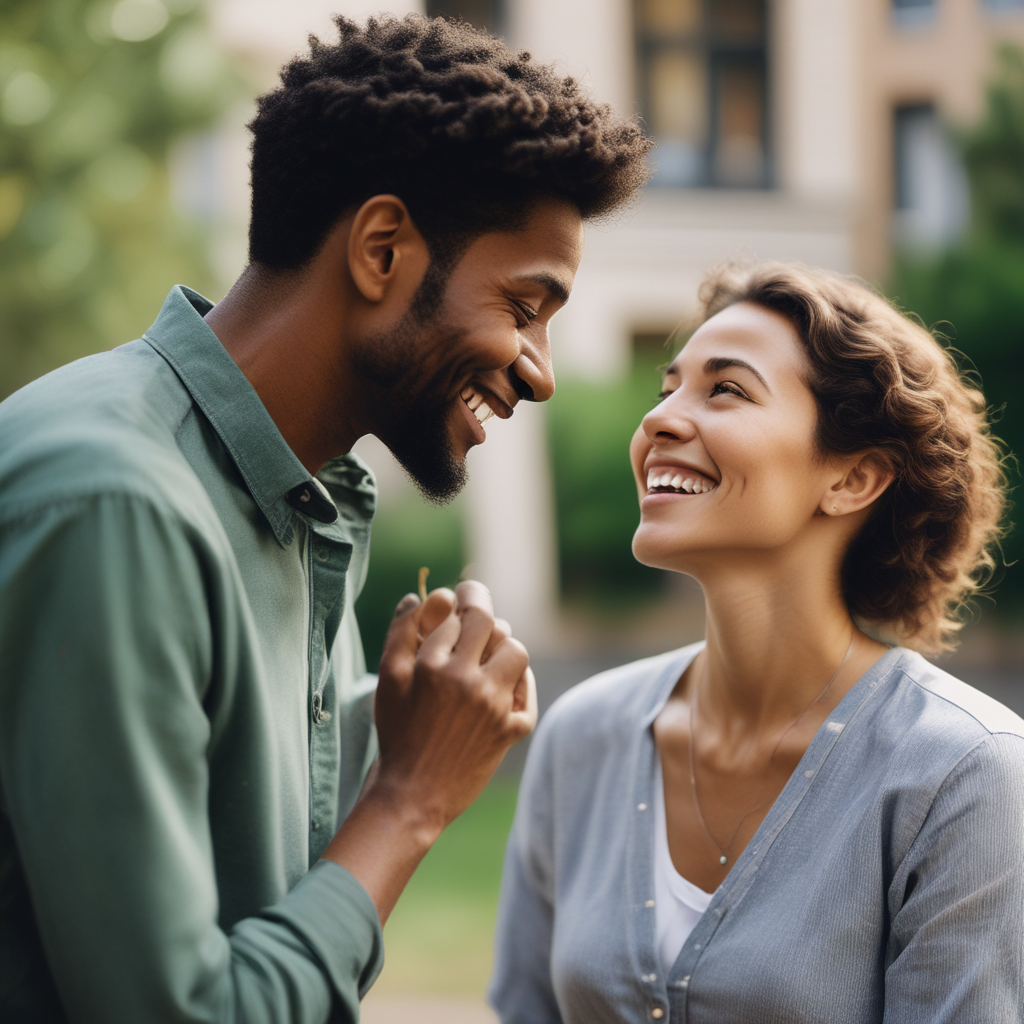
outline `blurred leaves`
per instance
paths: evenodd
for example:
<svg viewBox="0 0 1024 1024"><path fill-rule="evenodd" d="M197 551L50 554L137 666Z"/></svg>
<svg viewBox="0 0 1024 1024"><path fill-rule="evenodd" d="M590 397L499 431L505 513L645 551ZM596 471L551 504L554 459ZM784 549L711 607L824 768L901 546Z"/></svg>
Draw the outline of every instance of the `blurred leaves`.
<svg viewBox="0 0 1024 1024"><path fill-rule="evenodd" d="M1008 242L1014 245L1024 245L1024 51L1005 44L998 50L996 75L988 87L986 115L978 125L962 134L963 156L971 187L972 213L972 232L975 242Z"/></svg>
<svg viewBox="0 0 1024 1024"><path fill-rule="evenodd" d="M220 56L194 0L122 0L88 3L81 0L5 0L0 29L0 397L67 360L135 338L152 322L170 285L184 281L200 289L211 287L204 227L172 208L167 168L169 150L178 138L209 128L237 92L236 81Z"/></svg>
<svg viewBox="0 0 1024 1024"><path fill-rule="evenodd" d="M964 240L943 252L928 256L906 254L897 258L888 291L903 307L921 316L926 325L934 325L966 358L966 368L976 367L996 419L995 431L1018 457L1024 452L1024 271L1024 52L1006 45L998 51L995 74L987 90L987 110L978 124L958 134L971 191L971 224ZM1009 566L998 589L1003 605L1024 603L1024 572L1019 564ZM1004 546L1007 563L1019 561L1024 554L1021 532L1016 527ZM1007 465L1012 484L1019 487L1021 470L1015 461Z"/></svg>

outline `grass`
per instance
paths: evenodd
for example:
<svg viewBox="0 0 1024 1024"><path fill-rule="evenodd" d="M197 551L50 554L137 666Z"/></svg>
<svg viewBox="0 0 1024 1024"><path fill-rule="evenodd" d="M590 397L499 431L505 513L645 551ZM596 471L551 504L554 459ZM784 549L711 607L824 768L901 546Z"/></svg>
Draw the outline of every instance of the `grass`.
<svg viewBox="0 0 1024 1024"><path fill-rule="evenodd" d="M422 863L384 929L386 962L374 992L385 995L445 995L483 998L491 968L493 937L504 850L515 806L517 784L513 780L494 780L470 809L449 827Z"/></svg>

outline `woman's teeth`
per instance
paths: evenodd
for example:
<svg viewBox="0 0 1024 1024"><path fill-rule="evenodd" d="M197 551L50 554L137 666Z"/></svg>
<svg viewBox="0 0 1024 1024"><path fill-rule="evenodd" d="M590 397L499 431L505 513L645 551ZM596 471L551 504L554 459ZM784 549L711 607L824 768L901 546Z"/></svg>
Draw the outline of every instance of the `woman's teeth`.
<svg viewBox="0 0 1024 1024"><path fill-rule="evenodd" d="M474 415L478 422L482 425L495 415L493 411L481 395L476 392L471 388L467 387L461 393L462 398Z"/></svg>
<svg viewBox="0 0 1024 1024"><path fill-rule="evenodd" d="M692 494L706 493L717 488L716 484L696 475L665 470L659 468L648 471L647 487L649 491L660 489Z"/></svg>

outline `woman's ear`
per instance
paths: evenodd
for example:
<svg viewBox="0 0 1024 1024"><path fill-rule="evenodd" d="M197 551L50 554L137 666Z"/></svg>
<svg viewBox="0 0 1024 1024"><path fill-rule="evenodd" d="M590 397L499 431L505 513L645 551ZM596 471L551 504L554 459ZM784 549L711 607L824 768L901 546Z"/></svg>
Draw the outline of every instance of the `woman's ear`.
<svg viewBox="0 0 1024 1024"><path fill-rule="evenodd" d="M403 201L394 195L379 195L370 198L356 211L349 233L347 254L351 276L358 291L368 302L379 303L395 290L412 293L426 271L429 260L429 252L425 241L413 221Z"/></svg>
<svg viewBox="0 0 1024 1024"><path fill-rule="evenodd" d="M820 511L826 515L835 516L859 512L871 506L893 482L894 474L886 461L876 453L867 453L846 464L844 475L831 486L819 505Z"/></svg>

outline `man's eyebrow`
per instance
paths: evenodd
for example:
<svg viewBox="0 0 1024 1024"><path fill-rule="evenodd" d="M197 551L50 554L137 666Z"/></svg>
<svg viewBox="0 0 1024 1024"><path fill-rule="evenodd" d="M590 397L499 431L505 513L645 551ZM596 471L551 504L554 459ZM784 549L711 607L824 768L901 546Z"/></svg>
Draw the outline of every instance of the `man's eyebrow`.
<svg viewBox="0 0 1024 1024"><path fill-rule="evenodd" d="M570 294L570 289L563 281L554 275L544 272L526 275L516 279L517 282L524 282L538 284L544 288L563 305L567 304Z"/></svg>
<svg viewBox="0 0 1024 1024"><path fill-rule="evenodd" d="M745 369L752 373L770 394L771 390L762 374L755 367L743 360L731 357L711 357L704 363L704 373L711 374L736 367Z"/></svg>

